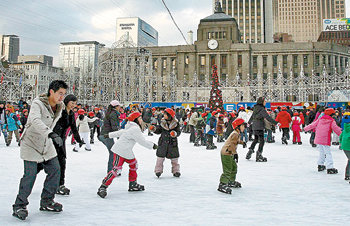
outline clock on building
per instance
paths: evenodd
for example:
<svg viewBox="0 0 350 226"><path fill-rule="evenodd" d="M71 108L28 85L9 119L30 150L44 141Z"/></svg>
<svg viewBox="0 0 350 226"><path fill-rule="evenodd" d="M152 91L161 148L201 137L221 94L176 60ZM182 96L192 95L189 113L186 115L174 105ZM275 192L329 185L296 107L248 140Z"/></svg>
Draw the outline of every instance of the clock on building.
<svg viewBox="0 0 350 226"><path fill-rule="evenodd" d="M208 48L213 50L217 48L218 46L218 41L214 39L212 39L208 41Z"/></svg>

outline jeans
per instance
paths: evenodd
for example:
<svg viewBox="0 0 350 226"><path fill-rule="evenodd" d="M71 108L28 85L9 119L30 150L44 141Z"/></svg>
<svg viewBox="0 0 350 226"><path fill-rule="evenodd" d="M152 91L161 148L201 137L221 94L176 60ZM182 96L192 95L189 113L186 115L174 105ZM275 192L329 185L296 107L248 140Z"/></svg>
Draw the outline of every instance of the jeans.
<svg viewBox="0 0 350 226"><path fill-rule="evenodd" d="M243 140L244 137L244 141L247 142L248 142L248 138L247 129L245 128L243 132L240 133L242 142Z"/></svg>
<svg viewBox="0 0 350 226"><path fill-rule="evenodd" d="M113 166L114 154L111 150L111 149L114 144L114 140L111 138L106 138L102 135L97 138L107 147L109 153L109 157L107 169L107 173L108 173L112 170Z"/></svg>

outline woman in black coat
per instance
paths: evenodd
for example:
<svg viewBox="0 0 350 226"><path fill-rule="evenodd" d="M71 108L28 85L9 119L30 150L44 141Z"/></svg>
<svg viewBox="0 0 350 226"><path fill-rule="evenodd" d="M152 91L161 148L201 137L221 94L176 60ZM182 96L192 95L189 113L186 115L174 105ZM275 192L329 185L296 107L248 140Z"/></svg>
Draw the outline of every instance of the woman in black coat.
<svg viewBox="0 0 350 226"><path fill-rule="evenodd" d="M58 146L54 141L54 145L57 153L58 160L60 165L61 172L60 177L59 187L57 191L57 194L65 195L69 195L70 191L69 189L65 187L65 181L66 159L66 147L65 142L66 138L67 130L70 127L75 139L79 144L83 144L83 142L80 138L78 131L76 127L76 123L73 110L72 110L76 105L77 98L71 94L65 97L64 102L66 108L62 112L61 118L57 122L53 130L53 132L57 134L63 140L63 146Z"/></svg>
<svg viewBox="0 0 350 226"><path fill-rule="evenodd" d="M171 159L172 169L173 176L180 177L180 166L178 162L179 155L178 142L177 138L181 133L180 126L178 121L175 116L175 112L172 109L168 108L164 112L164 116L161 121L159 126L151 128L155 134L161 134L158 143L158 148L156 153L157 157L157 160L155 168L155 173L158 179L163 172L163 165L165 158Z"/></svg>
<svg viewBox="0 0 350 226"><path fill-rule="evenodd" d="M256 161L259 162L266 162L267 158L263 157L262 155L264 143L264 134L265 124L264 119L266 119L270 122L276 126L278 122L271 118L265 109L266 101L264 97L259 97L256 105L254 106L253 113L248 123L249 124L251 124L254 136L254 139L252 143L246 156L246 159L250 159L252 154L254 153L254 149L256 144L259 142L259 146L256 155Z"/></svg>

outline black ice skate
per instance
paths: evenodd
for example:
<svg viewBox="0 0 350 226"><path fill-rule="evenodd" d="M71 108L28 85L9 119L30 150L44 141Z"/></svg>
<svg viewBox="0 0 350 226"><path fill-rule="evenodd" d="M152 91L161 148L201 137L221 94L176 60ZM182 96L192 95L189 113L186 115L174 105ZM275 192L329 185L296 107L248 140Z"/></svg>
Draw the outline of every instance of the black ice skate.
<svg viewBox="0 0 350 226"><path fill-rule="evenodd" d="M207 150L211 150L215 149L213 145L208 144L206 148Z"/></svg>
<svg viewBox="0 0 350 226"><path fill-rule="evenodd" d="M236 188L241 188L242 186L240 185L242 184L236 181L233 182L229 182L228 185L229 187Z"/></svg>
<svg viewBox="0 0 350 226"><path fill-rule="evenodd" d="M201 146L197 141L196 143L195 141L194 146L198 147Z"/></svg>
<svg viewBox="0 0 350 226"><path fill-rule="evenodd" d="M181 175L181 173L179 172L177 172L172 175L175 177L180 177Z"/></svg>
<svg viewBox="0 0 350 226"><path fill-rule="evenodd" d="M267 158L262 156L262 154L258 152L257 153L256 158L256 162L267 162Z"/></svg>
<svg viewBox="0 0 350 226"><path fill-rule="evenodd" d="M92 138L90 141L90 144L94 144L94 140Z"/></svg>
<svg viewBox="0 0 350 226"><path fill-rule="evenodd" d="M246 156L247 161L248 160L252 157L251 156L254 152L255 151L251 148L249 148L249 150Z"/></svg>
<svg viewBox="0 0 350 226"><path fill-rule="evenodd" d="M229 194L233 193L232 192L232 190L231 187L230 189L228 185L221 182L220 182L219 186L217 190L224 193Z"/></svg>
<svg viewBox="0 0 350 226"><path fill-rule="evenodd" d="M52 200L48 200L46 201L41 201L40 206L40 211L58 212L60 212L64 209L63 208L62 204L59 203Z"/></svg>
<svg viewBox="0 0 350 226"><path fill-rule="evenodd" d="M317 145L316 144L312 144L312 147L317 147Z"/></svg>
<svg viewBox="0 0 350 226"><path fill-rule="evenodd" d="M324 165L318 165L318 172L324 171L326 168Z"/></svg>
<svg viewBox="0 0 350 226"><path fill-rule="evenodd" d="M337 174L338 172L338 170L334 168L329 168L331 169L327 169L327 174Z"/></svg>
<svg viewBox="0 0 350 226"><path fill-rule="evenodd" d="M344 180L350 180L350 177L349 176L345 176Z"/></svg>
<svg viewBox="0 0 350 226"><path fill-rule="evenodd" d="M91 149L85 148L86 151L91 151Z"/></svg>
<svg viewBox="0 0 350 226"><path fill-rule="evenodd" d="M73 152L78 152L78 150L74 148L73 147Z"/></svg>
<svg viewBox="0 0 350 226"><path fill-rule="evenodd" d="M59 186L58 191L57 189L56 194L63 195L69 195L70 193L70 189L66 188L64 185L60 185L62 186Z"/></svg>
<svg viewBox="0 0 350 226"><path fill-rule="evenodd" d="M298 142L298 145L302 145L302 142Z"/></svg>
<svg viewBox="0 0 350 226"><path fill-rule="evenodd" d="M160 177L162 173L158 172L156 173L155 173L158 178Z"/></svg>
<svg viewBox="0 0 350 226"><path fill-rule="evenodd" d="M293 142L293 144L297 144L297 142Z"/></svg>
<svg viewBox="0 0 350 226"><path fill-rule="evenodd" d="M17 218L21 220L25 220L28 215L28 209L27 211L26 206L21 206L19 207L13 207L13 213L12 215Z"/></svg>
<svg viewBox="0 0 350 226"><path fill-rule="evenodd" d="M132 192L135 191L143 191L145 190L144 186L139 184L135 181L131 181L133 182L129 182L129 187L128 191Z"/></svg>
<svg viewBox="0 0 350 226"><path fill-rule="evenodd" d="M287 138L286 137L282 137L282 144L284 144L288 145Z"/></svg>
<svg viewBox="0 0 350 226"><path fill-rule="evenodd" d="M97 193L101 198L105 198L107 195L107 186L102 184L99 188Z"/></svg>

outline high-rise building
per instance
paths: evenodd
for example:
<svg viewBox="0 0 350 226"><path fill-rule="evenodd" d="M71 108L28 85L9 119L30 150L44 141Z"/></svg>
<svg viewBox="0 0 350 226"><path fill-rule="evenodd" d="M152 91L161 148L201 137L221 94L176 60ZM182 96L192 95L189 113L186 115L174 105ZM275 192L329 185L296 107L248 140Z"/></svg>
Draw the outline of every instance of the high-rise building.
<svg viewBox="0 0 350 226"><path fill-rule="evenodd" d="M222 5L222 9L226 14L231 16L237 20L241 34L241 39L243 43L273 43L273 9L271 0L219 0ZM213 0L213 10L214 12L215 3L217 0Z"/></svg>
<svg viewBox="0 0 350 226"><path fill-rule="evenodd" d="M141 19L137 17L130 17L126 18L118 18L116 24L116 42L118 42L121 38L127 34L138 47L154 46L158 46L158 32L150 25Z"/></svg>
<svg viewBox="0 0 350 226"><path fill-rule="evenodd" d="M91 73L95 74L98 67L98 60L99 52L105 45L100 43L96 41L83 41L81 42L64 42L60 43L59 52L59 66L67 70L74 68L80 68L81 73Z"/></svg>
<svg viewBox="0 0 350 226"><path fill-rule="evenodd" d="M17 62L17 59L19 55L19 51L20 47L19 37L15 35L0 35L0 57L5 56L4 59L5 60L11 63L13 63Z"/></svg>
<svg viewBox="0 0 350 226"><path fill-rule="evenodd" d="M18 56L18 63L33 62L38 62L49 66L53 66L53 58L52 56L42 55L22 55Z"/></svg>
<svg viewBox="0 0 350 226"><path fill-rule="evenodd" d="M274 22L274 33L287 33L292 35L292 40L296 42L317 41L323 27L323 19L345 18L345 0L307 0L309 1L301 0L273 0Z"/></svg>

